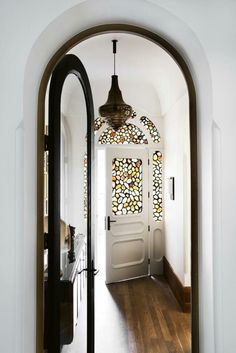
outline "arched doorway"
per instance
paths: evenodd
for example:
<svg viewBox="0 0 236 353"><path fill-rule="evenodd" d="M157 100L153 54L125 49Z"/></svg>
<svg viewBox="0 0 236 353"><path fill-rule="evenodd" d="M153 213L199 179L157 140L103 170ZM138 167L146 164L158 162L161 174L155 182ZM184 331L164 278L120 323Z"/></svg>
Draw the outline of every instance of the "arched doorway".
<svg viewBox="0 0 236 353"><path fill-rule="evenodd" d="M40 118L44 109L42 102L42 97L44 97L47 83L53 68L60 58L71 48L76 44L92 36L106 32L117 32L115 31L137 34L156 43L165 49L174 59L180 67L186 80L188 88L189 96L190 126L191 161L191 236L192 250L191 254L192 260L192 316L192 334L193 332L192 352L198 352L198 255L197 251L198 247L197 226L197 173L196 124L196 99L194 85L190 72L184 60L175 48L162 38L155 34L144 29L132 26L120 24L116 25L111 25L101 26L93 28L81 33L70 40L57 52L48 65L41 83L40 94L39 114ZM42 140L43 136L42 131L42 125L40 122L41 130L39 128L39 170L43 159L42 144L43 146ZM42 272L39 271L39 279L38 283L39 291L39 304L42 299ZM39 172L39 188L42 187L42 176ZM39 239L39 255L42 253L42 243ZM42 322L40 313L40 309L38 317L39 321L39 327L42 327ZM40 238L42 234L39 219L39 238ZM39 200L39 204L42 205L42 200ZM39 265L43 263L39 261Z"/></svg>

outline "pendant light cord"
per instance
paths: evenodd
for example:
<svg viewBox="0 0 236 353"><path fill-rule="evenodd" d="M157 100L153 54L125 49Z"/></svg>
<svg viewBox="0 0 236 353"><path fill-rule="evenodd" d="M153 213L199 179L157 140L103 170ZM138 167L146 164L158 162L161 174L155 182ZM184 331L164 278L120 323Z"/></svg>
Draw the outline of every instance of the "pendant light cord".
<svg viewBox="0 0 236 353"><path fill-rule="evenodd" d="M114 76L116 72L116 52L117 44L118 40L112 40L113 44L113 48L114 60Z"/></svg>

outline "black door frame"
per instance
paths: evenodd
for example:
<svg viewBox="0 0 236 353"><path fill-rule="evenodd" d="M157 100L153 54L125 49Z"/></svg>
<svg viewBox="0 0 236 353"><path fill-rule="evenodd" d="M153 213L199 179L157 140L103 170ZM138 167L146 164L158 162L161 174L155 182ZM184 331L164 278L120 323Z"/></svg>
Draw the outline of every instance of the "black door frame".
<svg viewBox="0 0 236 353"><path fill-rule="evenodd" d="M61 161L60 157L61 137L61 97L63 85L68 75L73 74L77 77L81 84L84 94L87 113L87 183L88 199L87 210L88 214L87 221L87 347L89 353L94 353L94 259L92 221L92 206L91 202L92 190L92 168L94 157L94 114L92 94L88 77L85 69L82 63L75 55L70 54L63 57L53 71L51 78L49 90L49 131L48 140L49 162L49 204L48 227L48 278L46 315L48 323L47 326L47 341L48 353L60 353L60 259L60 181Z"/></svg>
<svg viewBox="0 0 236 353"><path fill-rule="evenodd" d="M135 34L147 39L162 47L174 60L180 68L185 78L188 89L189 99L189 107L190 145L191 167L191 290L191 301L192 305L191 309L192 325L192 353L199 353L199 296L198 273L198 185L197 162L197 116L196 93L193 77L185 59L180 53L181 51L178 47L178 43L171 44L171 43L158 34L138 26L120 23L116 24L112 23L93 27L83 31L69 39L53 56L49 62L43 74L40 86L38 100L38 188L37 192L38 196L38 216L37 239L38 246L37 289L37 353L42 353L43 312L43 242L42 238L43 230L43 157L44 109L44 104L47 85L51 74L58 61L71 49L80 42L100 34L120 32Z"/></svg>

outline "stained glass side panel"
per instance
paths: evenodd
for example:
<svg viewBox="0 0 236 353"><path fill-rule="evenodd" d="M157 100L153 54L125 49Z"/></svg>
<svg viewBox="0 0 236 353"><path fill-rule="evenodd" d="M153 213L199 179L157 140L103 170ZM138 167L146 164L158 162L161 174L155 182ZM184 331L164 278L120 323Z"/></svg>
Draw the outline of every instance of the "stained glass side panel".
<svg viewBox="0 0 236 353"><path fill-rule="evenodd" d="M162 203L163 205L162 198L162 153L159 151L155 151L153 154L153 217L155 221L162 221L163 217L163 208Z"/></svg>
<svg viewBox="0 0 236 353"><path fill-rule="evenodd" d="M144 116L143 115L140 119L140 122L147 128L154 143L159 143L161 138L159 133L156 127L152 121L148 118Z"/></svg>
<svg viewBox="0 0 236 353"><path fill-rule="evenodd" d="M85 154L84 157L84 218L86 222L87 219L87 210L88 212L87 207L87 154Z"/></svg>
<svg viewBox="0 0 236 353"><path fill-rule="evenodd" d="M142 161L141 159L123 158L115 158L112 162L112 209L113 215L119 215L136 214L142 212L143 202L143 178Z"/></svg>
<svg viewBox="0 0 236 353"><path fill-rule="evenodd" d="M137 127L133 124L126 124L116 131L109 127L103 132L99 138L99 143L102 144L148 144L147 138L146 137L144 133Z"/></svg>

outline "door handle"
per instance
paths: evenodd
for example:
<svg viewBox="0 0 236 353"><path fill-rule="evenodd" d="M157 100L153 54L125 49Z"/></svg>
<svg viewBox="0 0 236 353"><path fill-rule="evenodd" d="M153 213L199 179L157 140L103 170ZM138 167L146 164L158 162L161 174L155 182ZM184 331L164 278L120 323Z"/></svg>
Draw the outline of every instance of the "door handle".
<svg viewBox="0 0 236 353"><path fill-rule="evenodd" d="M93 272L94 276L95 276L99 273L99 269L94 269Z"/></svg>
<svg viewBox="0 0 236 353"><path fill-rule="evenodd" d="M93 269L89 272L92 272L95 277L99 272L99 269ZM88 270L89 269L85 268L79 271L77 271L77 274L80 274L86 271L88 272Z"/></svg>
<svg viewBox="0 0 236 353"><path fill-rule="evenodd" d="M110 230L110 223L113 223L117 221L113 220L110 220L110 216L107 217L108 225L107 229Z"/></svg>

